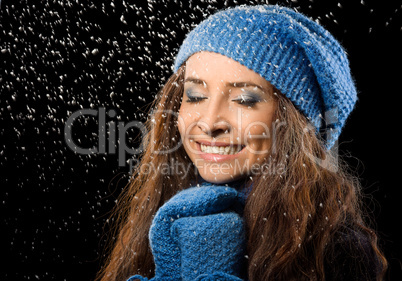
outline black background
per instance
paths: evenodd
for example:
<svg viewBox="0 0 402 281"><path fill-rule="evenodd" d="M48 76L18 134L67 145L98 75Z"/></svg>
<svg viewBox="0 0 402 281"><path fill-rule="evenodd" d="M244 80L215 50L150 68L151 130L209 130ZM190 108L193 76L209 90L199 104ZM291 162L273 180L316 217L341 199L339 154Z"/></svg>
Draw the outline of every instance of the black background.
<svg viewBox="0 0 402 281"><path fill-rule="evenodd" d="M129 165L119 166L117 153L98 153L87 155L76 154L67 146L64 136L64 126L69 116L78 109L115 110L116 116L106 116L106 122L127 123L134 120L145 121L147 105L172 72L171 68L175 54L186 33L206 16L221 8L246 3L247 1L99 1L64 1L60 0L30 1L3 1L0 12L0 122L0 177L1 183L0 211L1 221L0 280L92 280L99 268L108 228L106 221L118 195L128 180ZM401 268L402 250L400 172L400 120L402 45L402 1L388 1L348 0L336 1L291 0L268 2L294 8L318 21L338 39L348 52L352 71L359 93L359 100L340 138L340 153L360 176L379 238L390 264L387 280L402 280ZM76 119L72 128L74 142L83 147L98 147L98 117L88 116ZM125 140L130 147L138 147L137 130L129 129ZM268 1L248 1L252 4L262 4ZM115 145L116 150L120 149L121 142Z"/></svg>

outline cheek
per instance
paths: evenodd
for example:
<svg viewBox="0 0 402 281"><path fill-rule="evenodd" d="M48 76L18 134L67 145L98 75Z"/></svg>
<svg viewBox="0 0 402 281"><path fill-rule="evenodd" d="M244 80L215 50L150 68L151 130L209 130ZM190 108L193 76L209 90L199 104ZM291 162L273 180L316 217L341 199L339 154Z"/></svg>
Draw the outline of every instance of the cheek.
<svg viewBox="0 0 402 281"><path fill-rule="evenodd" d="M188 134L191 129L196 122L197 116L198 116L197 112L185 105L184 105L180 107L178 117L178 129L181 136L182 137L183 137L187 134Z"/></svg>
<svg viewBox="0 0 402 281"><path fill-rule="evenodd" d="M268 111L268 110L261 114L257 114L246 119L246 118L242 119L245 121L242 127L242 131L243 137L246 143L247 144L254 147L265 147L271 144L273 134L272 130L273 126L272 127L273 114L268 114L272 111Z"/></svg>
<svg viewBox="0 0 402 281"><path fill-rule="evenodd" d="M187 115L185 111L182 107L181 107L179 111L177 123L178 129L181 136L183 138L185 134L186 128Z"/></svg>
<svg viewBox="0 0 402 281"><path fill-rule="evenodd" d="M244 129L244 136L246 140L246 143L252 146L260 146L267 145L270 143L271 139L271 128L269 125L264 123L260 121L257 121L252 124Z"/></svg>

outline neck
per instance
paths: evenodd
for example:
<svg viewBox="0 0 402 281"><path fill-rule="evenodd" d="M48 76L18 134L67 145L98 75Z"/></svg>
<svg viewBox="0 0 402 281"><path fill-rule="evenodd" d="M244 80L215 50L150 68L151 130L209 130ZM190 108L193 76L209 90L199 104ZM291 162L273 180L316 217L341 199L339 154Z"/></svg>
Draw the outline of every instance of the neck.
<svg viewBox="0 0 402 281"><path fill-rule="evenodd" d="M248 178L246 177L244 178L238 179L231 182L218 184L216 185L226 185L235 189L239 192L239 195L245 199L246 199L249 194L251 190L252 187L253 186L248 184ZM201 178L200 178L197 183L201 185L203 183L209 183L209 182Z"/></svg>

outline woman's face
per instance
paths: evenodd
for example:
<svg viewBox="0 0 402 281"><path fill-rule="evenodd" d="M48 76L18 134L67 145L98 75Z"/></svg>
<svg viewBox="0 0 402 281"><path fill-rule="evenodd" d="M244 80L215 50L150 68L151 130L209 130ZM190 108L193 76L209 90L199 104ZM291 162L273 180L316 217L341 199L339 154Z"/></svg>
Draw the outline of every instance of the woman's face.
<svg viewBox="0 0 402 281"><path fill-rule="evenodd" d="M272 141L272 129L274 114L277 104L272 85L258 74L226 56L210 52L200 52L193 55L187 60L185 70L184 91L178 119L180 133L185 150L204 180L215 183L226 183L252 175L266 160L269 155Z"/></svg>

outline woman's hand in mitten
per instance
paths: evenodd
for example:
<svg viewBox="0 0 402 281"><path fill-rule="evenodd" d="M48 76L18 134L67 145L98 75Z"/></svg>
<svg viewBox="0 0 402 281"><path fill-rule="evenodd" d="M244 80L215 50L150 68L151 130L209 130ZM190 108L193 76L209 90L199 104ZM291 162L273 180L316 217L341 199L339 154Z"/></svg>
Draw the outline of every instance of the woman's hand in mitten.
<svg viewBox="0 0 402 281"><path fill-rule="evenodd" d="M181 262L181 280L242 280L238 277L245 277L245 233L242 218L236 213L231 211L221 213L199 216L180 218L173 223L171 235L177 242L180 250Z"/></svg>
<svg viewBox="0 0 402 281"><path fill-rule="evenodd" d="M155 262L155 280L194 280L197 276L205 274L212 274L216 271L221 271L221 276L234 274L238 276L242 274L242 263L244 256L244 229L241 217L232 210L240 210L242 206L241 199L233 188L208 184L200 187L194 187L181 191L162 206L157 212L152 223L149 236L151 247ZM218 278L217 280L231 280Z"/></svg>

